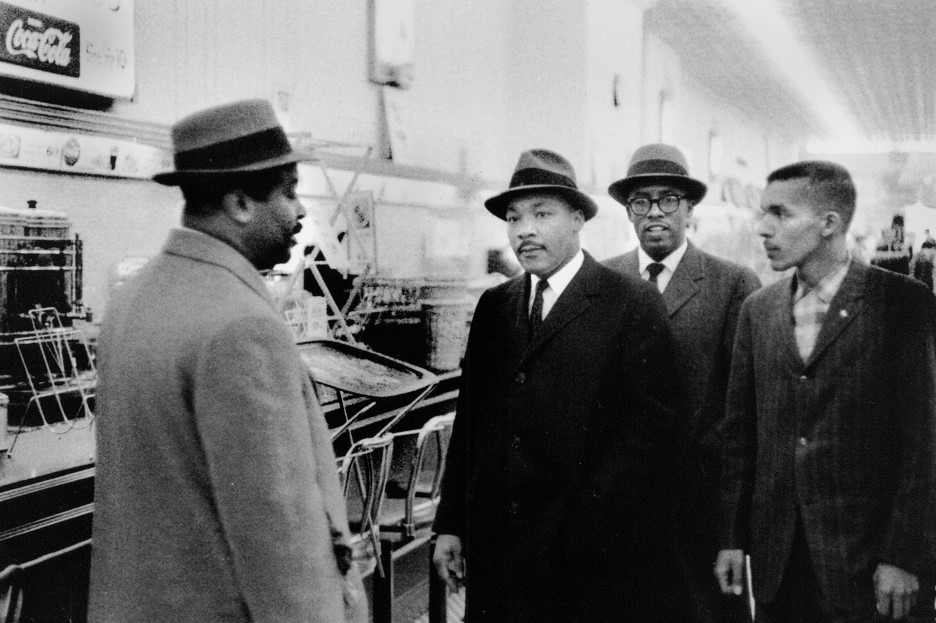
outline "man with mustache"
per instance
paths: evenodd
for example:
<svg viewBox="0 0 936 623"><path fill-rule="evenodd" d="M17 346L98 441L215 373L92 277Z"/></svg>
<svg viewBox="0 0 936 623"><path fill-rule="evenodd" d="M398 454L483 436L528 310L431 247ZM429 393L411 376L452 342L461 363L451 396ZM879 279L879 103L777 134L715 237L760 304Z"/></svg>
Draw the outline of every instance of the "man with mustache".
<svg viewBox="0 0 936 623"><path fill-rule="evenodd" d="M434 527L438 535L434 558L439 575L453 588L467 580L467 622L513 623L531 621L683 621L685 611L678 562L663 530L671 508L668 498L683 449L685 427L678 383L673 381L674 355L663 302L653 286L603 267L580 249L579 232L598 210L594 200L577 189L573 167L561 155L539 148L522 153L507 191L485 201L486 209L506 223L510 243L525 273L482 294L472 321L453 436L448 455L441 500Z"/></svg>
<svg viewBox="0 0 936 623"><path fill-rule="evenodd" d="M936 298L923 284L899 274L859 263L850 256L845 237L855 209L856 191L849 172L838 163L806 160L771 172L761 202L763 214L758 229L773 270L795 269L792 275L751 295L741 307L723 431L725 456L722 486L724 517L715 572L725 593L739 593L745 579L744 556L749 553L758 623L811 623L892 621L933 621L936 448Z"/></svg>
<svg viewBox="0 0 936 623"><path fill-rule="evenodd" d="M688 393L690 421L690 451L677 528L693 579L695 612L694 622L728 622L751 620L744 601L723 596L711 571L713 560L718 551L716 531L721 450L718 426L723 418L730 363L739 309L743 300L761 285L754 271L700 250L685 237L693 209L705 196L707 185L689 176L684 154L674 146L653 143L638 148L634 153L626 177L609 186L609 195L625 206L640 243L637 249L604 262L617 271L654 282L662 293L678 353L677 371Z"/></svg>
<svg viewBox="0 0 936 623"><path fill-rule="evenodd" d="M97 455L89 618L93 622L226 621L366 622L368 615L359 577L349 562L347 518L325 421L290 331L277 310L259 273L287 260L305 212L296 195L297 163L315 156L293 150L268 101L249 100L203 110L180 120L172 129L175 171L154 176L158 183L180 186L185 202L181 228L172 231L161 253L118 291L105 313L98 354Z"/></svg>

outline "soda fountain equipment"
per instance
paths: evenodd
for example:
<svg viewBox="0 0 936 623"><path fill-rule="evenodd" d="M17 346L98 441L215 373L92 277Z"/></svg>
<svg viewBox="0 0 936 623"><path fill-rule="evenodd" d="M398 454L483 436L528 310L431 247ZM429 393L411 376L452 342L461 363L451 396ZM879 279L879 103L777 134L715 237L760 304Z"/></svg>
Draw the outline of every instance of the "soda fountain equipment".
<svg viewBox="0 0 936 623"><path fill-rule="evenodd" d="M7 422L10 429L21 430L41 426L60 428L91 417L95 382L93 355L85 337L75 325L76 320L89 318L88 310L82 305L82 245L79 236L71 236L71 224L65 214L36 208L36 201L28 201L28 208L21 209L0 207L0 393L9 396Z"/></svg>

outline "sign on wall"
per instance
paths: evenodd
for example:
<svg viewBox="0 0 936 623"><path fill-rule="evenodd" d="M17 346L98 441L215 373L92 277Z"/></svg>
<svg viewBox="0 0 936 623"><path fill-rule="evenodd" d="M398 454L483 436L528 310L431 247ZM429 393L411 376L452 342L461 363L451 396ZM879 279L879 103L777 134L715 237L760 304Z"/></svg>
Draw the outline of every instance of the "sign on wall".
<svg viewBox="0 0 936 623"><path fill-rule="evenodd" d="M0 75L47 83L111 97L131 98L135 89L135 72L133 0L1 0L0 5Z"/></svg>
<svg viewBox="0 0 936 623"><path fill-rule="evenodd" d="M128 178L149 179L156 173L173 169L171 153L167 150L127 140L69 132L49 131L8 124L0 124L0 167L4 166Z"/></svg>

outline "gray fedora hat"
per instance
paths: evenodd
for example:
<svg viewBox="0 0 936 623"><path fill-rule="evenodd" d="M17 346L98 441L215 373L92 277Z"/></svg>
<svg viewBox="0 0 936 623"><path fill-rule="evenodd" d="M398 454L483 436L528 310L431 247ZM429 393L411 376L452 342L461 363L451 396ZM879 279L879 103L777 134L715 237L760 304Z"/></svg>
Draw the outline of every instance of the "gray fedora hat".
<svg viewBox="0 0 936 623"><path fill-rule="evenodd" d="M626 177L611 184L608 189L609 195L620 203L625 205L634 187L655 184L665 184L679 187L686 191L688 199L695 203L703 199L708 189L704 183L689 176L687 162L681 151L674 146L663 144L649 144L638 148L633 154Z"/></svg>
<svg viewBox="0 0 936 623"><path fill-rule="evenodd" d="M510 201L519 196L536 193L558 194L566 198L575 209L581 210L586 220L592 218L597 212L598 206L589 196L578 190L574 170L570 162L557 153L543 149L531 149L521 154L509 184L509 189L485 201L485 207L494 215L503 220Z"/></svg>
<svg viewBox="0 0 936 623"><path fill-rule="evenodd" d="M206 109L192 114L175 123L171 130L175 171L154 174L153 180L164 185L177 185L209 176L217 177L234 173L264 170L291 163L318 160L314 153L294 150L268 101L258 99L239 101Z"/></svg>

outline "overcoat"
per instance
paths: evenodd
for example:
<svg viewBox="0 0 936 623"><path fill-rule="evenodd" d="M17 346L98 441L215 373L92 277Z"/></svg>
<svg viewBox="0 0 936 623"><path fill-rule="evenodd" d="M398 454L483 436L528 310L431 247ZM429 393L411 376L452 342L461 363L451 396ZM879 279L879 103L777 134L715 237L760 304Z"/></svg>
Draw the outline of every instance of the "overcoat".
<svg viewBox="0 0 936 623"><path fill-rule="evenodd" d="M621 621L632 615L642 621L680 620L675 612L681 595L679 568L663 529L678 458L682 456L685 424L679 386L675 382L673 348L662 299L651 285L603 267L586 254L584 263L532 337L526 323L531 280L525 274L482 294L471 325L457 414L434 531L461 536L466 545L468 622L568 621Z"/></svg>
<svg viewBox="0 0 936 623"><path fill-rule="evenodd" d="M798 514L801 518L813 568L822 596L841 611L867 615L874 611L873 571L881 561L917 574L922 591L918 603L931 612L933 603L934 484L936 480L936 347L934 341L936 298L920 283L894 273L853 261L827 313L812 353L803 362L796 344L792 312L795 277L786 278L753 294L742 307L732 364L724 435L725 461L722 496L726 514L721 536L723 548L743 549L751 555L754 598L768 604L776 594L791 550Z"/></svg>
<svg viewBox="0 0 936 623"><path fill-rule="evenodd" d="M679 513L682 545L695 574L697 621L718 620L723 600L712 572L712 565L718 553L717 520L721 458L721 437L718 428L723 420L731 357L741 303L761 285L753 270L704 252L688 240L686 251L662 294L677 350L677 368L684 387L690 416L690 449L686 480ZM640 277L637 249L607 260L605 265L622 273Z"/></svg>
<svg viewBox="0 0 936 623"><path fill-rule="evenodd" d="M272 302L257 271L246 258L226 243L194 230L173 230L161 253L116 293L107 310L99 342L99 377L96 425L97 445L95 505L89 617L93 622L316 621L332 623L345 620L344 584L332 546L332 529L347 533L347 521L326 425L290 332Z"/></svg>

